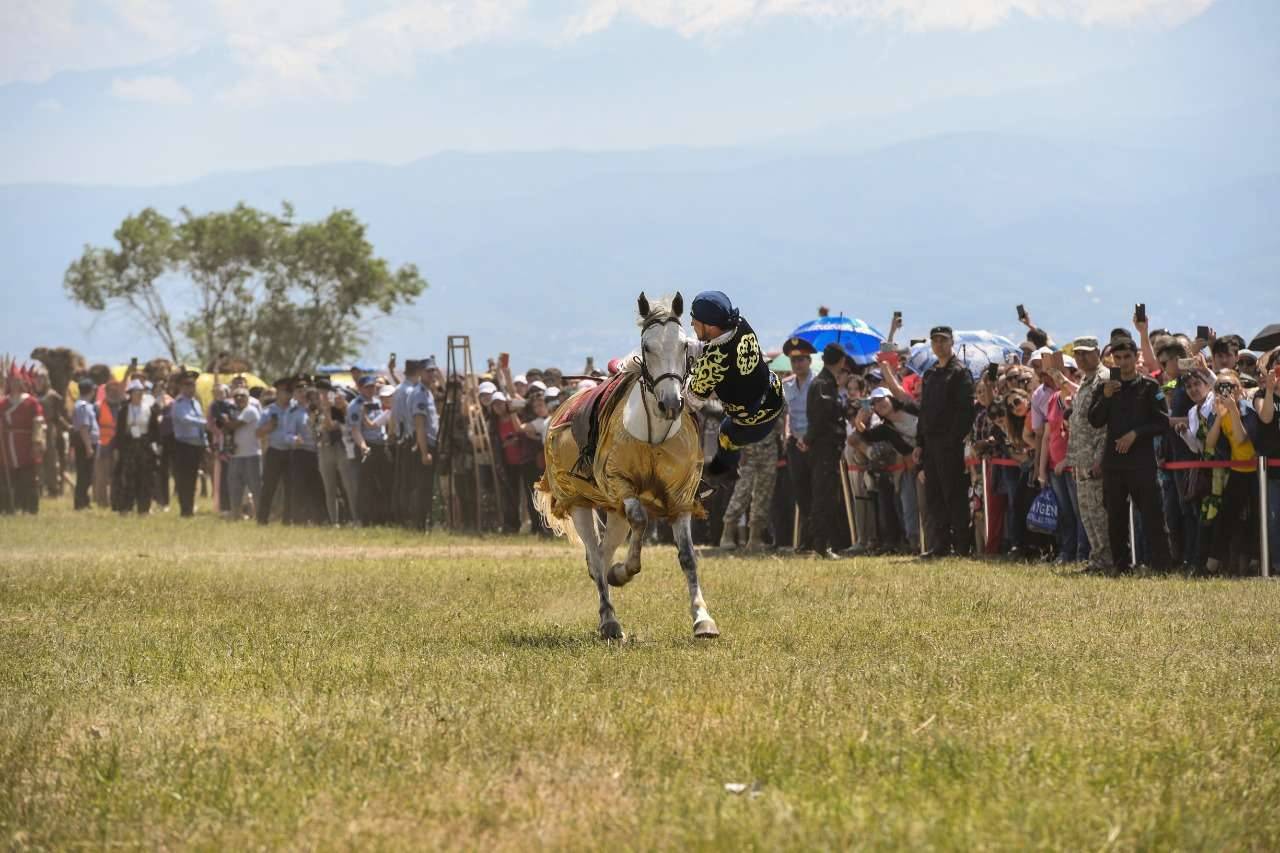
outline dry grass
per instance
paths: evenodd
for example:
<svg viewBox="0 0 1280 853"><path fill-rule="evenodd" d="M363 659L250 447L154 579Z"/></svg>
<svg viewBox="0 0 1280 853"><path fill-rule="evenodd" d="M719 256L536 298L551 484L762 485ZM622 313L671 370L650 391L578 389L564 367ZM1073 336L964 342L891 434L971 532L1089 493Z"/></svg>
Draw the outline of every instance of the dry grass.
<svg viewBox="0 0 1280 853"><path fill-rule="evenodd" d="M58 504L40 519L0 520L5 556L0 568L0 836L9 846L589 848L891 847L1280 849L1279 585L1260 581L1105 580L1057 576L1043 569L956 562L928 566L888 559L829 564L793 559L704 559L708 600L725 636L713 644L692 641L684 586L672 550L653 549L640 578L619 596L619 615L634 640L619 648L594 640L595 597L579 556L562 544L413 536L391 531L265 530L202 518L75 516ZM755 793L729 794L725 782L757 783Z"/></svg>

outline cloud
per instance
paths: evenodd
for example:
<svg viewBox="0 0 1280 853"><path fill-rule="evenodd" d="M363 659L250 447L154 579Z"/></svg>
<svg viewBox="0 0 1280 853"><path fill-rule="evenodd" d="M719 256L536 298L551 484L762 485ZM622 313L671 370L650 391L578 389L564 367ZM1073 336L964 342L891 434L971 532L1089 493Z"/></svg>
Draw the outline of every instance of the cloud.
<svg viewBox="0 0 1280 853"><path fill-rule="evenodd" d="M169 0L1 0L0 5L0 85L16 81L39 82L61 72L136 66L182 54L201 42L208 35L199 24L199 16L192 15L186 5L180 15Z"/></svg>
<svg viewBox="0 0 1280 853"><path fill-rule="evenodd" d="M723 36L779 18L872 23L909 30L979 30L995 27L1015 15L1067 21L1086 26L1175 25L1203 11L1215 0L564 0L552 8L526 0L137 0L0 0L0 85L14 80L39 81L63 71L137 67L201 49L230 52L234 82L220 95L226 100L252 103L284 98L352 98L380 77L412 75L422 57L501 39L557 45L588 37L629 19L690 38ZM176 87L151 91L172 99Z"/></svg>
<svg viewBox="0 0 1280 853"><path fill-rule="evenodd" d="M506 36L517 37L525 4L519 0L472 0L466 3L421 0L399 3L367 17L350 19L341 14L341 4L321 4L335 7L319 17L327 23L321 26L298 27L293 16L287 16L277 25L259 20L251 26L244 26L255 17L257 5L235 0L222 0L223 6L235 9L235 28L227 37L243 76L235 85L220 95L225 100L242 103L257 103L273 99L317 96L344 99L355 97L367 83L382 77L412 75L419 56L444 53L460 47Z"/></svg>
<svg viewBox="0 0 1280 853"><path fill-rule="evenodd" d="M191 92L172 76L151 75L131 78L113 78L110 91L113 96L120 99L169 106L189 105L193 99Z"/></svg>
<svg viewBox="0 0 1280 853"><path fill-rule="evenodd" d="M687 37L705 35L783 17L823 20L857 20L901 25L910 30L982 30L997 26L1016 13L1035 18L1068 20L1085 25L1126 25L1149 19L1168 25L1178 24L1205 10L1215 0L591 0L569 23L565 32L571 39L598 32L627 17L654 27L673 30Z"/></svg>

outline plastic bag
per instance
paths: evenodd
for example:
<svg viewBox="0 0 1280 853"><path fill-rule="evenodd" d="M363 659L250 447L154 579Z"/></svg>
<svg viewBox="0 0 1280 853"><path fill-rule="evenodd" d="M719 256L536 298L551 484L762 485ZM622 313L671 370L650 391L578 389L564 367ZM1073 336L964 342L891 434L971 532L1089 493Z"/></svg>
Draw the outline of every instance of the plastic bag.
<svg viewBox="0 0 1280 853"><path fill-rule="evenodd" d="M1032 503L1026 519L1027 527L1032 530L1050 535L1056 531L1058 516L1058 504L1056 496L1052 488L1046 487L1036 496Z"/></svg>

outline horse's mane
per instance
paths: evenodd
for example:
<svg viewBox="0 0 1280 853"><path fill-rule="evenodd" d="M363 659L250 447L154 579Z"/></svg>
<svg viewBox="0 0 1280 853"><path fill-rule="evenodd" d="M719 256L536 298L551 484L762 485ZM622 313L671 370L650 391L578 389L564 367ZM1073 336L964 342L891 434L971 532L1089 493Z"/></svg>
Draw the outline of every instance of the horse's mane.
<svg viewBox="0 0 1280 853"><path fill-rule="evenodd" d="M649 313L645 316L637 318L636 325L642 327L650 321L664 321L673 317L672 303L675 295L669 295L650 299L649 304Z"/></svg>

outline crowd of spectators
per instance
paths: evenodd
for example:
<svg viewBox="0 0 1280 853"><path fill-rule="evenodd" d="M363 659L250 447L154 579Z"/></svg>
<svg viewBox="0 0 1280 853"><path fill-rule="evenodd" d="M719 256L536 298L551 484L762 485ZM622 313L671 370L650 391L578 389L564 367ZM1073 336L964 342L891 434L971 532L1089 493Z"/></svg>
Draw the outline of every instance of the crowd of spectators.
<svg viewBox="0 0 1280 853"><path fill-rule="evenodd" d="M816 351L802 339L787 340L783 388L787 411L772 434L744 452L737 482L706 497L709 516L695 531L703 544L754 552L773 548L857 554L983 555L1105 572L1126 571L1136 562L1159 572L1257 574L1260 531L1270 531L1272 569L1280 568L1280 469L1269 474L1270 518L1259 518L1255 455L1280 458L1276 397L1280 376L1278 351L1251 352L1241 337L1200 327L1195 334L1152 328L1141 310L1130 327L1058 344L1028 316L1020 353L979 368L956 357L949 327L934 327L928 339L938 362L920 376L907 366L910 349L890 341L870 365ZM410 360L399 374L393 358L385 370L351 368L348 376L292 376L255 389L239 375L215 386L207 407L195 397L196 372L131 368L120 382L96 369L78 378L75 394L61 395L36 369L9 372L3 401L4 477L0 508L36 512L40 477L47 495L61 493L64 468L75 479L75 509L96 505L124 513L167 512L173 495L183 516L193 514L199 491L225 519L307 525L400 525L421 530L449 521L460 528L549 536L531 502L550 418L563 400L619 371L620 363L568 377L555 367L513 373L504 355L480 375L449 383L433 359ZM23 401L40 409L45 436L36 434L25 457L11 440L23 431L12 419ZM714 407L699 413L707 460L715 453L719 417ZM1035 522L1050 494L1057 513L1047 526ZM813 412L838 394L837 420ZM1233 462L1229 467L1165 466L1202 460Z"/></svg>

